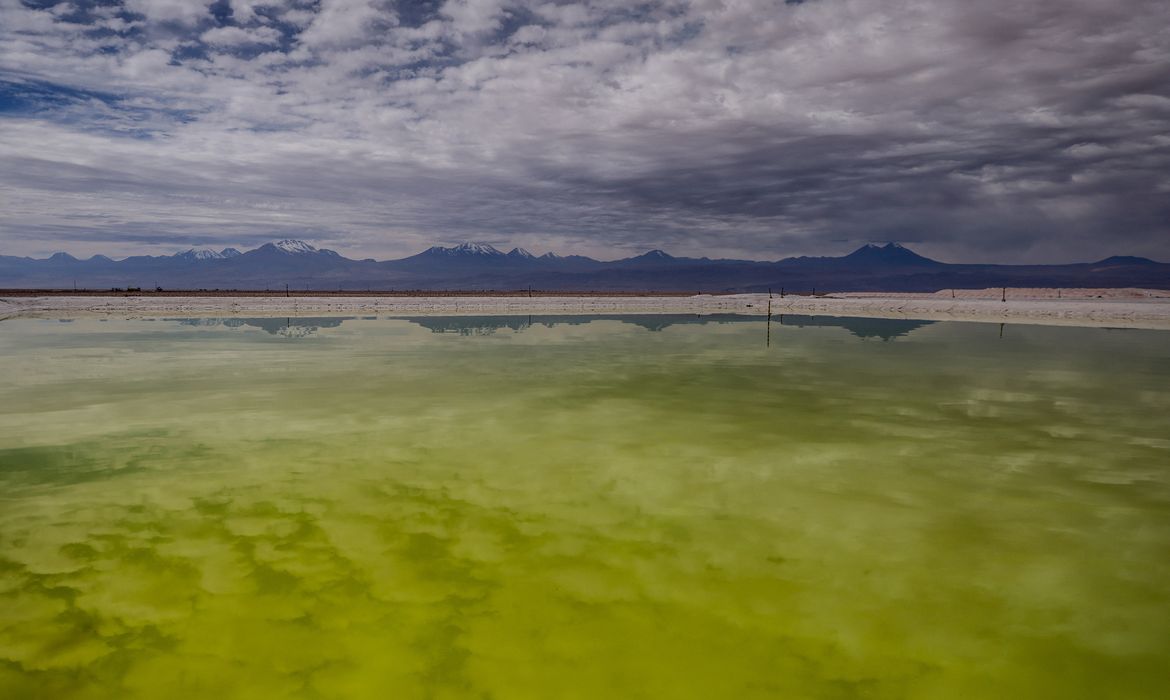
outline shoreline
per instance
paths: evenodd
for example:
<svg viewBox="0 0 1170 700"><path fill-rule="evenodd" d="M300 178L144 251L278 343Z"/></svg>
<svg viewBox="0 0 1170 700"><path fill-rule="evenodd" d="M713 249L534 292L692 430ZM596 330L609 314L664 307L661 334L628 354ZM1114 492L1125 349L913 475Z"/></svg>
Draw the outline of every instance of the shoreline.
<svg viewBox="0 0 1170 700"><path fill-rule="evenodd" d="M816 296L771 296L766 293L722 295L588 295L492 296L486 295L410 296L390 295L266 296L71 296L0 296L0 320L12 318L64 319L94 317L140 318L166 316L222 317L243 316L258 317L364 315L431 316L473 315L708 314L736 314L766 316L770 305L772 314L958 321L1170 330L1170 292L1155 290L1007 290L1007 301L1002 301L1002 289L988 290L959 290L953 299L950 291L928 294L839 293Z"/></svg>

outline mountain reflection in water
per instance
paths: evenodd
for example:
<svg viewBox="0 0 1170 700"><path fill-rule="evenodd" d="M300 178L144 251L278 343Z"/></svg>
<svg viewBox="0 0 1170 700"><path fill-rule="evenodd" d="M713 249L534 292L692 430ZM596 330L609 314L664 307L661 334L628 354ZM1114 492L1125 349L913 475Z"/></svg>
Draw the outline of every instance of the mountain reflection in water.
<svg viewBox="0 0 1170 700"><path fill-rule="evenodd" d="M767 323L767 318L755 315L717 314L703 315L687 314L609 315L488 315L466 316L390 317L396 320L404 320L437 333L473 336L491 335L502 331L521 332L537 326L551 328L560 325L578 326L600 321L614 321L639 327L652 332L662 331L672 326L741 323ZM865 318L796 315L772 315L772 323L792 327L839 327L861 339L876 338L886 342L905 335L935 322L923 320ZM309 337L324 329L338 329L345 321L372 320L376 317L336 316L332 317L206 318L178 318L164 319L191 326L254 327L271 334L291 338Z"/></svg>
<svg viewBox="0 0 1170 700"><path fill-rule="evenodd" d="M288 337L306 337L315 333L321 329L332 329L341 327L344 321L357 320L355 316L339 317L303 317L223 318L175 318L166 320L175 321L183 325L209 327L221 326L230 328L249 327L259 328L270 334Z"/></svg>
<svg viewBox="0 0 1170 700"><path fill-rule="evenodd" d="M879 338L883 341L889 341L895 338L906 336L918 329L936 323L929 320L815 316L786 314L773 317L773 321L785 326L802 327L810 326L827 327L843 327L855 336L863 339Z"/></svg>

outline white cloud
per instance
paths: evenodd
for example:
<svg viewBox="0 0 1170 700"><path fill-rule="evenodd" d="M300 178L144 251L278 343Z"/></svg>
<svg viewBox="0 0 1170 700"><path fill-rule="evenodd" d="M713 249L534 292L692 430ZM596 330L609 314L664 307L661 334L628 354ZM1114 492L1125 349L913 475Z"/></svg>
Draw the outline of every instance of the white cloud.
<svg viewBox="0 0 1170 700"><path fill-rule="evenodd" d="M224 26L211 29L201 34L201 40L207 44L228 47L251 45L272 45L280 43L281 33L272 27L258 27L250 29L244 29L234 26Z"/></svg>
<svg viewBox="0 0 1170 700"><path fill-rule="evenodd" d="M125 0L124 7L129 11L144 15L148 21L159 22L173 22L187 25L191 25L210 18L209 7L215 0Z"/></svg>
<svg viewBox="0 0 1170 700"><path fill-rule="evenodd" d="M495 29L499 27L503 12L504 0L446 0L439 14L450 19L452 30L457 34L477 34Z"/></svg>
<svg viewBox="0 0 1170 700"><path fill-rule="evenodd" d="M149 49L126 56L122 62L122 74L133 80L156 76L166 71L171 59L170 52L159 49Z"/></svg>
<svg viewBox="0 0 1170 700"><path fill-rule="evenodd" d="M256 13L257 9L264 8L268 8L280 6L282 2L270 0L230 0L230 4L235 21L246 25L261 16Z"/></svg>
<svg viewBox="0 0 1170 700"><path fill-rule="evenodd" d="M816 0L793 6L758 0L699 0L634 6L617 0L562 4L531 0L445 3L434 14L400 19L389 2L369 0L269 3L232 1L235 21L214 27L206 2L129 1L150 19L143 31L95 37L47 12L0 0L0 72L121 97L120 101L76 100L0 128L0 157L9 165L0 177L0 253L34 245L20 231L64 231L84 220L94 236L117 236L123 229L223 230L225 244L245 230L311 227L379 255L405 253L432 236L544 236L586 253L654 247L710 254L820 252L823 238L896 238L993 258L1015 249L1051 259L1118 244L1093 233L1109 226L1128 251L1166 256L1164 175L1170 163L1156 137L1170 130L1163 70L1170 60L1170 23L1162 0L1122 0L1108 7L1093 2L916 0L877 5L863 0ZM261 25L258 7L271 7L282 23ZM284 21L293 24L292 50L280 50ZM522 27L498 41L510 13ZM1070 223L1067 201L1087 202Z"/></svg>
<svg viewBox="0 0 1170 700"><path fill-rule="evenodd" d="M320 10L309 25L300 35L300 41L305 45L315 47L351 46L361 44L382 25L392 25L397 22L394 12L375 0L321 0Z"/></svg>

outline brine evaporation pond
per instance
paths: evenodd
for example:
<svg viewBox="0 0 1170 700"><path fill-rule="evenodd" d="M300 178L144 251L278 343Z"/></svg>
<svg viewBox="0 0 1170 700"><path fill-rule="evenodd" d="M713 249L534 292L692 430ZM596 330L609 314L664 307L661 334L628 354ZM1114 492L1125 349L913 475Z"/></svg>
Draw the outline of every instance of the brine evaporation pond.
<svg viewBox="0 0 1170 700"><path fill-rule="evenodd" d="M17 698L1163 698L1170 692L1170 333L1151 331L855 319L672 316L4 320L0 327L0 697Z"/></svg>

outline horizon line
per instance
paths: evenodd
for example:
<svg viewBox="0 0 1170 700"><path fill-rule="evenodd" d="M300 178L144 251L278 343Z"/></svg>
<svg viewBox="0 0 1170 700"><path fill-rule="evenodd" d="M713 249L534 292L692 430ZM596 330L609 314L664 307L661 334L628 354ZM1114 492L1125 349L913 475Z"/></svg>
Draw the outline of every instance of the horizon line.
<svg viewBox="0 0 1170 700"><path fill-rule="evenodd" d="M488 248L502 256L508 256L517 252L527 253L531 260L577 258L602 263L611 263L632 260L659 252L670 259L718 262L725 261L760 263L776 263L789 260L812 259L840 259L867 249L901 249L929 261L946 265L1009 265L1036 266L1096 264L1116 258L1128 258L1160 264L1167 263L1143 256L1115 254L1097 260L1063 263L960 263L948 262L924 256L899 241L867 242L846 253L839 255L796 255L772 259L759 259L703 256L699 257L677 256L658 248L620 258L603 259L572 253L564 255L551 251L537 255L520 246L514 246L508 251L501 250L490 243L479 241L466 241L448 246L434 244L421 251L396 258L377 259L372 257L351 258L331 248L320 248L305 239L272 239L243 251L233 244L218 249L207 247L190 247L170 254L148 255L129 255L118 259L99 253L84 258L77 257L66 251L56 251L43 258L27 256L0 256L37 261L47 261L58 256L65 256L79 262L88 262L100 257L113 262L123 262L132 258L174 258L187 253L206 251L220 255L225 251L235 251L236 255L225 258L207 258L199 262L208 262L218 259L227 259L254 252L268 246L278 247L280 243L303 243L314 249L308 252L327 252L353 262L371 261L378 263L403 261L435 250L452 251L473 246L480 246Z"/></svg>

